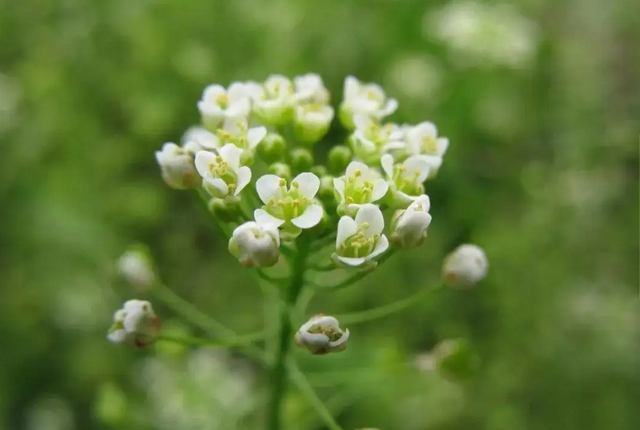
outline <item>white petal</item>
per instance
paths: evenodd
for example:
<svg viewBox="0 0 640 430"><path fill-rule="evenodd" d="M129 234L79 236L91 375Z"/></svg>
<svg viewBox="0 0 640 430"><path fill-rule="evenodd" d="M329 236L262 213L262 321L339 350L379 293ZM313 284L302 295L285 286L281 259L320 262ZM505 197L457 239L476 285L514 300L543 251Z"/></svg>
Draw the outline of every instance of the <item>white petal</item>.
<svg viewBox="0 0 640 430"><path fill-rule="evenodd" d="M236 118L248 116L250 112L251 108L250 100L247 98L243 98L245 99L240 99L235 101L230 104L226 111L226 116Z"/></svg>
<svg viewBox="0 0 640 430"><path fill-rule="evenodd" d="M395 140L387 143L383 145L383 150L388 151L398 149L403 149L408 145L403 141L399 140Z"/></svg>
<svg viewBox="0 0 640 430"><path fill-rule="evenodd" d="M371 197L371 201L375 202L385 196L388 190L389 184L383 179L381 178L374 181L372 193Z"/></svg>
<svg viewBox="0 0 640 430"><path fill-rule="evenodd" d="M394 196L398 201L398 202L403 204L404 205L408 205L415 201L417 197L415 196L411 196L405 193L400 191L396 191Z"/></svg>
<svg viewBox="0 0 640 430"><path fill-rule="evenodd" d="M449 139L447 138L438 138L437 141L437 147L438 155L443 156L447 150L449 146Z"/></svg>
<svg viewBox="0 0 640 430"><path fill-rule="evenodd" d="M357 233L358 226L355 220L348 216L344 216L340 218L337 229L336 248L338 248L351 236Z"/></svg>
<svg viewBox="0 0 640 430"><path fill-rule="evenodd" d="M414 135L417 139L421 139L425 137L429 137L435 139L437 136L437 129L435 125L431 122L427 121L420 123L413 128L409 133Z"/></svg>
<svg viewBox="0 0 640 430"><path fill-rule="evenodd" d="M381 235L376 244L376 246L369 256L366 257L367 260L370 260L381 254L387 250L389 246L389 243L387 238L385 235Z"/></svg>
<svg viewBox="0 0 640 430"><path fill-rule="evenodd" d="M318 177L314 174L309 172L303 172L298 175L294 178L292 182L297 182L299 192L304 196L310 199L314 197L318 191L320 186L320 181Z"/></svg>
<svg viewBox="0 0 640 430"><path fill-rule="evenodd" d="M345 183L343 179L341 178L334 178L333 181L334 188L340 197L340 203L344 201L345 198L344 193L345 187Z"/></svg>
<svg viewBox="0 0 640 430"><path fill-rule="evenodd" d="M198 151L195 156L195 165L196 169L200 175L200 176L204 177L210 175L210 171L209 166L215 159L216 155L208 151Z"/></svg>
<svg viewBox="0 0 640 430"><path fill-rule="evenodd" d="M216 98L221 95L226 94L224 87L218 84L214 84L207 86L204 90L202 94L202 100L208 102L217 103Z"/></svg>
<svg viewBox="0 0 640 430"><path fill-rule="evenodd" d="M390 115L396 111L398 107L398 103L396 99L389 99L386 104L384 108L379 112L379 115L383 117L386 116Z"/></svg>
<svg viewBox="0 0 640 430"><path fill-rule="evenodd" d="M273 216L264 210L262 209L256 209L254 212L254 219L261 227L266 228L277 228L281 226L285 221L277 218Z"/></svg>
<svg viewBox="0 0 640 430"><path fill-rule="evenodd" d="M342 336L338 340L329 343L329 347L334 348L336 348L345 343L348 339L350 334L348 329L345 329Z"/></svg>
<svg viewBox="0 0 640 430"><path fill-rule="evenodd" d="M218 151L223 160L226 162L231 170L236 171L240 164L240 157L242 153L242 149L239 148L233 144L226 144Z"/></svg>
<svg viewBox="0 0 640 430"><path fill-rule="evenodd" d="M430 208L430 200L428 196L426 195L421 195L410 205L409 209L413 209L419 205L422 207L422 211L428 212Z"/></svg>
<svg viewBox="0 0 640 430"><path fill-rule="evenodd" d="M366 173L369 171L369 167L365 164L361 162L356 161L352 161L347 167L346 170L346 176L352 176L356 170L360 170L362 173Z"/></svg>
<svg viewBox="0 0 640 430"><path fill-rule="evenodd" d="M394 159L392 155L390 154L384 154L381 158L381 166L384 171L389 178L393 178L394 170Z"/></svg>
<svg viewBox="0 0 640 430"><path fill-rule="evenodd" d="M266 127L256 127L248 130L247 138L249 144L249 148L254 149L264 138L267 134L267 130Z"/></svg>
<svg viewBox="0 0 640 430"><path fill-rule="evenodd" d="M382 233L384 226L384 218L380 209L375 204L365 204L360 209L356 215L355 220L359 226L366 222L370 226L364 231L365 237L369 238L376 234Z"/></svg>
<svg viewBox="0 0 640 430"><path fill-rule="evenodd" d="M371 121L370 117L365 115L360 114L356 114L353 118L353 122L355 126L356 129L361 130L365 129L370 125Z"/></svg>
<svg viewBox="0 0 640 430"><path fill-rule="evenodd" d="M312 228L319 223L323 216L323 207L317 204L313 204L306 209L303 214L291 220L292 224L299 228L304 229Z"/></svg>
<svg viewBox="0 0 640 430"><path fill-rule="evenodd" d="M251 169L246 166L242 166L237 171L237 182L235 191L234 195L238 195L246 186L250 182L252 174Z"/></svg>
<svg viewBox="0 0 640 430"><path fill-rule="evenodd" d="M417 155L426 162L430 169L438 169L442 164L442 159L440 156L430 155Z"/></svg>
<svg viewBox="0 0 640 430"><path fill-rule="evenodd" d="M221 193L221 195L227 196L228 192L228 186L225 182L225 181L219 178L215 178L210 176L204 178L205 182L213 187Z"/></svg>
<svg viewBox="0 0 640 430"><path fill-rule="evenodd" d="M306 331L300 331L298 334L298 338L300 342L304 345L315 346L327 346L329 343L329 337L323 334L319 333L310 333Z"/></svg>
<svg viewBox="0 0 640 430"><path fill-rule="evenodd" d="M360 83L358 79L352 76L346 76L344 84L344 92L343 96L345 101L357 96L359 92L360 88Z"/></svg>
<svg viewBox="0 0 640 430"><path fill-rule="evenodd" d="M420 156L410 156L403 164L406 169L406 175L413 177L415 171L420 172L417 179L419 183L423 183L429 175L430 167L429 163Z"/></svg>
<svg viewBox="0 0 640 430"><path fill-rule="evenodd" d="M343 257L339 255L336 255L336 258L343 263L349 266L356 267L362 265L367 260L363 257L353 258L346 257Z"/></svg>
<svg viewBox="0 0 640 430"><path fill-rule="evenodd" d="M316 316L312 317L309 321L302 325L299 331L304 332L308 331L314 327L319 325L332 327L339 328L339 322L335 317L324 315L320 316Z"/></svg>
<svg viewBox="0 0 640 430"><path fill-rule="evenodd" d="M281 178L275 175L271 174L267 174L259 178L256 182L256 189L259 196L263 203L267 203L272 196L278 191L280 184Z"/></svg>

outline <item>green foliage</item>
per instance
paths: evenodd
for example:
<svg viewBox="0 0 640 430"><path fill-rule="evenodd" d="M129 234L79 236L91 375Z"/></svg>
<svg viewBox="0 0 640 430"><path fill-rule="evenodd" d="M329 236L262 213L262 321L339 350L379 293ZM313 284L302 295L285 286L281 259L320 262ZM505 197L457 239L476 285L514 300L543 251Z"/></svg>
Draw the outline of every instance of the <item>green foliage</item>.
<svg viewBox="0 0 640 430"><path fill-rule="evenodd" d="M440 4L414 1L277 1L65 0L0 0L0 279L0 326L5 347L0 357L0 428L15 429L78 429L147 429L252 428L265 384L244 360L218 351L177 351L161 347L140 352L115 348L104 339L114 310L127 298L152 299L154 293L125 284L115 273L116 258L133 242L148 243L163 279L180 295L242 334L271 328L257 316L274 301L263 299L246 270L242 272L192 194L166 188L152 154L166 141L178 141L185 130L199 121L195 103L206 84L265 78L270 73L320 72L336 100L346 74L381 84L403 107L393 121L413 123L430 118L451 141L444 166L427 186L434 219L424 245L386 263L374 276L347 290L314 296L299 323L318 312L344 313L384 305L431 285L439 277L442 258L460 242L474 242L486 249L491 266L488 279L471 292L445 291L402 314L354 328L346 352L319 357L297 350L296 357L334 416L347 429L375 426L383 429L635 429L639 427L640 355L638 312L638 129L640 99L633 81L640 73L634 42L640 37L632 2L516 2L520 12L534 21L539 45L531 62L520 67L466 64L433 36L423 15L437 11ZM475 346L480 362L474 376L458 384L413 366L415 356L450 338L466 338ZM320 429L324 425L293 390L287 401L287 421L296 429ZM314 146L314 159L326 160L329 145ZM343 145L344 134L332 128L326 140ZM159 305L158 315L174 316Z"/></svg>

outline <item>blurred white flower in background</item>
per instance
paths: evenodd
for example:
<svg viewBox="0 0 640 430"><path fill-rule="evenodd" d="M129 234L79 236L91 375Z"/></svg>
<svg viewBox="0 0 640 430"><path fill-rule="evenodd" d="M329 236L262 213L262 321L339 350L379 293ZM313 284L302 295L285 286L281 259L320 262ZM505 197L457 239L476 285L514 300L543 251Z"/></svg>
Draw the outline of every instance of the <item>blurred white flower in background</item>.
<svg viewBox="0 0 640 430"><path fill-rule="evenodd" d="M414 55L401 58L392 63L385 79L392 88L409 98L419 100L432 101L437 95L441 80L441 73L438 66L435 61L425 56L419 55Z"/></svg>
<svg viewBox="0 0 640 430"><path fill-rule="evenodd" d="M517 68L529 65L537 46L537 36L534 22L523 16L514 6L507 4L482 4L478 2L462 0L457 2L450 3L434 13L428 11L424 18L423 29L426 36L432 36L446 44L452 52L456 60L465 65L499 65Z"/></svg>
<svg viewBox="0 0 640 430"><path fill-rule="evenodd" d="M244 422L255 407L253 376L249 369L232 362L228 354L223 351L202 349L193 351L186 359L177 361L159 357L150 358L144 361L141 369L136 378L143 386L147 393L148 414L155 427L160 430L199 430L234 429Z"/></svg>

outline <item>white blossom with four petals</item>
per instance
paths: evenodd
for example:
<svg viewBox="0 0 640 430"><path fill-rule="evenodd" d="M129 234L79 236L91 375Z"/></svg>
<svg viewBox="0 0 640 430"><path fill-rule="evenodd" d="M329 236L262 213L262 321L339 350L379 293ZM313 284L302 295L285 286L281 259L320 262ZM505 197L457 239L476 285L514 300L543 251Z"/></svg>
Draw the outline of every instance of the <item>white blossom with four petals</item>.
<svg viewBox="0 0 640 430"><path fill-rule="evenodd" d="M228 118L246 118L250 115L251 109L251 98L260 92L258 83L248 82L233 82L227 90L223 86L216 84L206 87L198 104L198 108L201 114L203 124L208 127L214 129L224 120Z"/></svg>
<svg viewBox="0 0 640 430"><path fill-rule="evenodd" d="M359 115L354 118L356 128L349 140L349 142L355 156L360 160L370 165L374 165L378 164L382 155L393 150L400 150L405 148L404 136L402 130L395 124L389 123L381 124L377 121L362 115Z"/></svg>
<svg viewBox="0 0 640 430"><path fill-rule="evenodd" d="M427 230L433 217L429 214L430 204L429 196L422 195L409 205L407 209L397 211L392 218L391 225L392 232L390 236L390 241L400 248L406 248L415 247L421 245L427 234Z"/></svg>
<svg viewBox="0 0 640 430"><path fill-rule="evenodd" d="M236 200L240 192L249 184L252 175L250 167L244 166L240 166L240 157L243 150L232 144L226 144L220 149L214 152L204 151L200 151L196 154L195 161L196 168L202 179L203 186L208 193L217 198L232 200Z"/></svg>
<svg viewBox="0 0 640 430"><path fill-rule="evenodd" d="M390 188L390 197L389 201L392 206L405 207L424 193L424 188L423 183L428 178L430 170L429 164L423 157L413 156L397 164L391 154L384 154L381 158L381 165L387 177Z"/></svg>
<svg viewBox="0 0 640 430"><path fill-rule="evenodd" d="M323 105L328 105L330 100L330 95L323 82L321 77L317 74L310 73L304 75L298 76L294 78L294 97L298 103L300 102Z"/></svg>
<svg viewBox="0 0 640 430"><path fill-rule="evenodd" d="M279 258L279 253L280 239L277 229L271 226L262 226L257 223L253 222L247 222L239 226L234 230L230 239L228 247L231 254L235 256L245 267L269 267L275 265Z"/></svg>
<svg viewBox="0 0 640 430"><path fill-rule="evenodd" d="M290 79L281 75L270 75L260 89L260 91L253 95L253 111L258 118L267 125L284 125L292 119L294 114L294 108L296 100L294 94L294 86Z"/></svg>
<svg viewBox="0 0 640 430"><path fill-rule="evenodd" d="M412 127L406 131L405 136L406 145L404 149L409 156L418 156L425 160L430 168L432 176L442 164L444 155L449 145L449 139L445 137L438 137L436 126L430 122L424 122Z"/></svg>
<svg viewBox="0 0 640 430"><path fill-rule="evenodd" d="M336 242L336 250L332 255L332 259L336 264L343 266L371 268L378 264L372 260L387 250L389 246L388 238L382 233L384 229L384 217L379 207L373 204L365 204L358 211L354 219L346 215L339 219Z"/></svg>
<svg viewBox="0 0 640 430"><path fill-rule="evenodd" d="M348 129L353 129L354 125L354 116L361 115L371 118L378 121L394 112L398 106L397 100L388 97L384 91L379 85L372 83L363 83L353 76L349 76L345 79L343 101L340 107L340 117L344 126Z"/></svg>
<svg viewBox="0 0 640 430"><path fill-rule="evenodd" d="M347 346L347 342L350 334L348 329L341 330L338 320L333 317L320 314L313 317L307 322L301 326L295 336L295 342L298 347L308 349L313 355L321 355L345 350Z"/></svg>
<svg viewBox="0 0 640 430"><path fill-rule="evenodd" d="M363 204L372 203L377 201L384 197L388 190L388 184L380 175L376 169L372 168L361 162L353 161L347 167L345 175L333 179L334 190L338 204L338 213L341 215L347 215L354 216Z"/></svg>
<svg viewBox="0 0 640 430"><path fill-rule="evenodd" d="M288 187L286 179L270 174L260 177L256 182L256 189L260 198L265 205L260 209L254 210L254 216L257 223L264 226L271 226L275 228L281 228L288 238L292 238L300 234L301 230L312 228L320 222L324 214L323 207L314 200L320 186L320 180L315 174L304 172L295 177Z"/></svg>

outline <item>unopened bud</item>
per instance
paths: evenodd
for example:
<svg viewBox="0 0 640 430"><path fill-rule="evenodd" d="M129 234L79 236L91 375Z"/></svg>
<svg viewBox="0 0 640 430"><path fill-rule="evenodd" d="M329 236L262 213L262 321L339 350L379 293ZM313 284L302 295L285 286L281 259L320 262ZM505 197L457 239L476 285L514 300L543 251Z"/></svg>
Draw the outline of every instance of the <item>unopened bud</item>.
<svg viewBox="0 0 640 430"><path fill-rule="evenodd" d="M160 319L155 314L150 302L138 300L128 300L123 307L114 314L114 321L112 326L109 330L107 338L113 343L121 344L141 349L151 346L159 334L161 325Z"/></svg>
<svg viewBox="0 0 640 430"><path fill-rule="evenodd" d="M316 176L320 177L324 176L328 174L328 172L327 168L323 165L314 165L310 170L312 174L313 172Z"/></svg>
<svg viewBox="0 0 640 430"><path fill-rule="evenodd" d="M267 134L263 141L257 146L259 157L268 163L274 163L283 159L286 152L286 141L280 134L271 132Z"/></svg>
<svg viewBox="0 0 640 430"><path fill-rule="evenodd" d="M120 274L130 283L142 291L147 289L153 284L155 277L152 261L147 248L142 245L133 245L119 258L117 266Z"/></svg>
<svg viewBox="0 0 640 430"><path fill-rule="evenodd" d="M445 283L455 287L466 289L476 284L480 281L485 278L488 270L488 260L482 248L471 244L465 244L458 247L445 258L443 266L443 276Z"/></svg>
<svg viewBox="0 0 640 430"><path fill-rule="evenodd" d="M227 199L212 198L209 202L209 208L216 218L224 222L228 222L237 221L241 214L241 209L239 205L239 200Z"/></svg>
<svg viewBox="0 0 640 430"><path fill-rule="evenodd" d="M352 160L352 152L350 148L346 146L342 145L338 145L333 147L329 152L328 159L328 164L329 170L332 174L337 175L342 175L346 168Z"/></svg>
<svg viewBox="0 0 640 430"><path fill-rule="evenodd" d="M268 168L269 173L270 173L285 179L287 181L291 181L292 177L291 167L287 163L278 162L271 164Z"/></svg>
<svg viewBox="0 0 640 430"><path fill-rule="evenodd" d="M290 152L290 156L291 166L294 172L298 173L302 172L306 172L310 170L313 166L314 160L312 152L308 149L304 148L295 148Z"/></svg>
<svg viewBox="0 0 640 430"><path fill-rule="evenodd" d="M340 329L338 321L333 317L320 314L311 318L308 322L301 326L295 337L296 346L308 349L313 355L322 355L330 353L343 351L347 346L347 341L349 337L349 330L344 330L344 332Z"/></svg>

